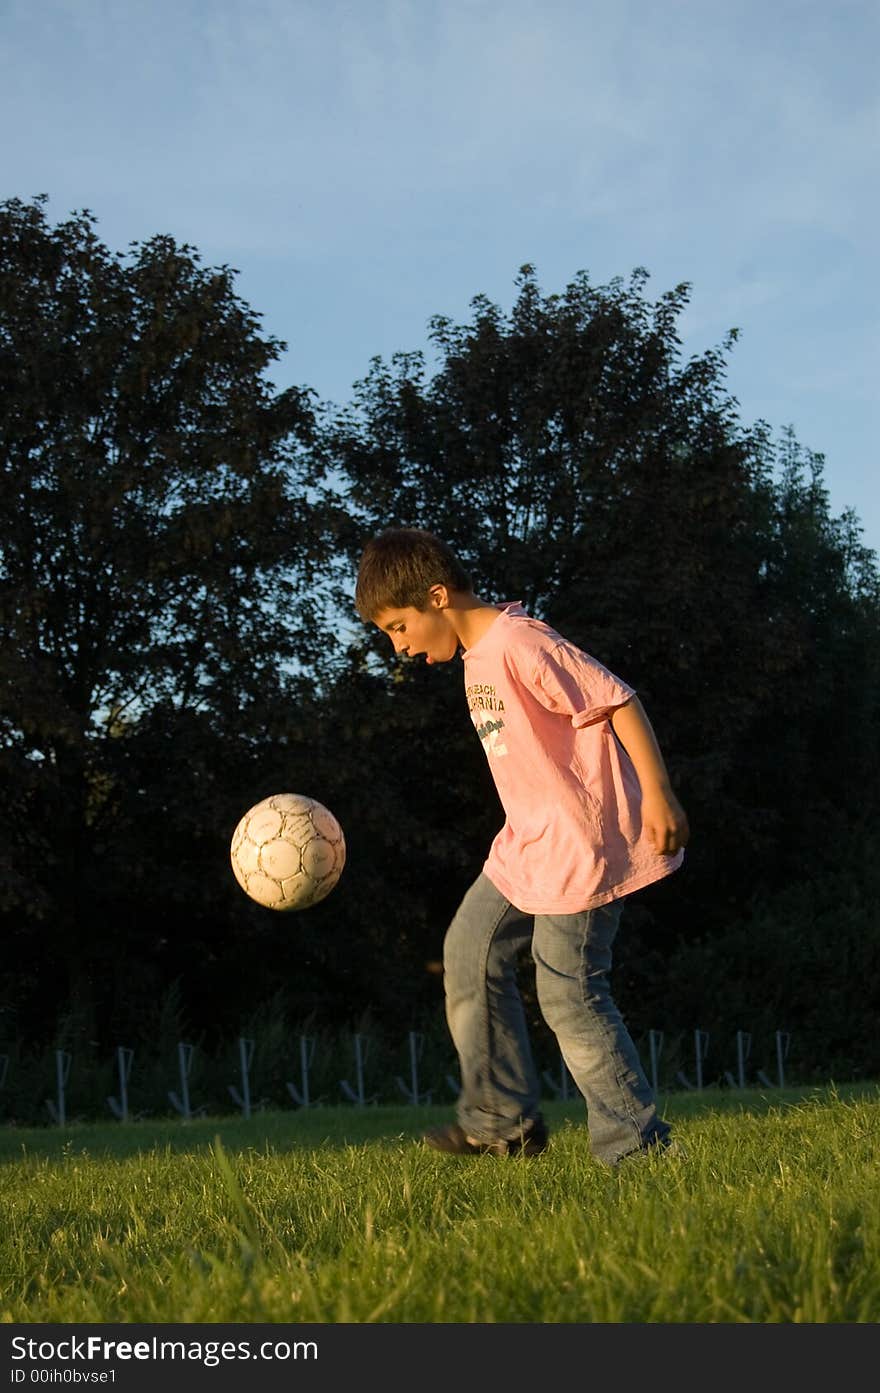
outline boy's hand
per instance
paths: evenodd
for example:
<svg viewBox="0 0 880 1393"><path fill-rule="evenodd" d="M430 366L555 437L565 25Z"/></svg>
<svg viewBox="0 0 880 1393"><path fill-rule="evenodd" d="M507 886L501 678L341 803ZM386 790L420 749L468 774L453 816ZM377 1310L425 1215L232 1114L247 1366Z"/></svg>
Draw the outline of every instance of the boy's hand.
<svg viewBox="0 0 880 1393"><path fill-rule="evenodd" d="M657 851L670 856L686 845L689 839L689 826L687 816L672 791L658 791L644 796L642 802L642 818L643 828Z"/></svg>

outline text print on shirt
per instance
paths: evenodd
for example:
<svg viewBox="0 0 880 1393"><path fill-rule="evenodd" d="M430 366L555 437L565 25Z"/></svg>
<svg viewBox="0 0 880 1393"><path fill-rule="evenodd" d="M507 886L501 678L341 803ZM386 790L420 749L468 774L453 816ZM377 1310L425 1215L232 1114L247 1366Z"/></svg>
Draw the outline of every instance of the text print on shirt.
<svg viewBox="0 0 880 1393"><path fill-rule="evenodd" d="M504 722L499 715L487 714L504 712L504 701L497 696L495 685L476 683L465 688L470 714L477 733L483 743L487 756L496 757L508 755L507 747L499 736L504 727Z"/></svg>

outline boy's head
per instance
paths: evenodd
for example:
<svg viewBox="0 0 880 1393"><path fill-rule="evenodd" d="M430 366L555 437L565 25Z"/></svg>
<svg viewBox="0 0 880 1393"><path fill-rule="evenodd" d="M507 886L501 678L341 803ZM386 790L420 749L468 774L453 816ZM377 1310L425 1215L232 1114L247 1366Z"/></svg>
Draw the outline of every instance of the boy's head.
<svg viewBox="0 0 880 1393"><path fill-rule="evenodd" d="M394 609L412 608L421 611L429 609L431 588L440 585L450 591L471 592L471 579L449 546L430 532L412 528L387 529L367 543L360 560L355 593L355 605L362 620L374 622L381 613Z"/></svg>

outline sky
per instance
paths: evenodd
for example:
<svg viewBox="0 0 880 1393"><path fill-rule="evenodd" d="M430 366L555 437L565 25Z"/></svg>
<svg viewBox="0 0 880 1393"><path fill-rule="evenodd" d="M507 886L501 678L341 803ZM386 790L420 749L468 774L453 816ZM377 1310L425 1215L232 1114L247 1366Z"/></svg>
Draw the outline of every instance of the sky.
<svg viewBox="0 0 880 1393"><path fill-rule="evenodd" d="M878 230L880 217L880 2L874 0L364 0L0 0L0 199L48 194L52 222L87 207L114 251L160 232L196 246L206 264L236 267L238 292L262 317L263 329L289 345L271 375L276 384L309 386L325 401L346 402L374 356L429 347L428 321L436 313L465 323L478 293L509 310L520 265L532 262L543 293L560 292L583 269L596 286L645 266L650 299L689 281L691 300L679 323L684 358L718 345L733 326L742 334L728 358L727 384L745 424L764 419L777 437L789 425L804 448L823 454L832 512L856 511L866 545L880 552Z"/></svg>

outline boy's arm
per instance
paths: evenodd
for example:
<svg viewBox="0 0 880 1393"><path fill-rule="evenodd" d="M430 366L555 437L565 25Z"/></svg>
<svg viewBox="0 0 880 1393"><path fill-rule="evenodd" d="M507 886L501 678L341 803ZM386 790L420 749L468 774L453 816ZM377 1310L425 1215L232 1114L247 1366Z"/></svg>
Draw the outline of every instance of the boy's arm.
<svg viewBox="0 0 880 1393"><path fill-rule="evenodd" d="M642 817L644 829L658 852L671 855L686 845L690 836L687 817L672 789L670 779L654 732L638 697L634 696L628 703L615 709L611 716L611 725L631 760L638 776L642 792Z"/></svg>

